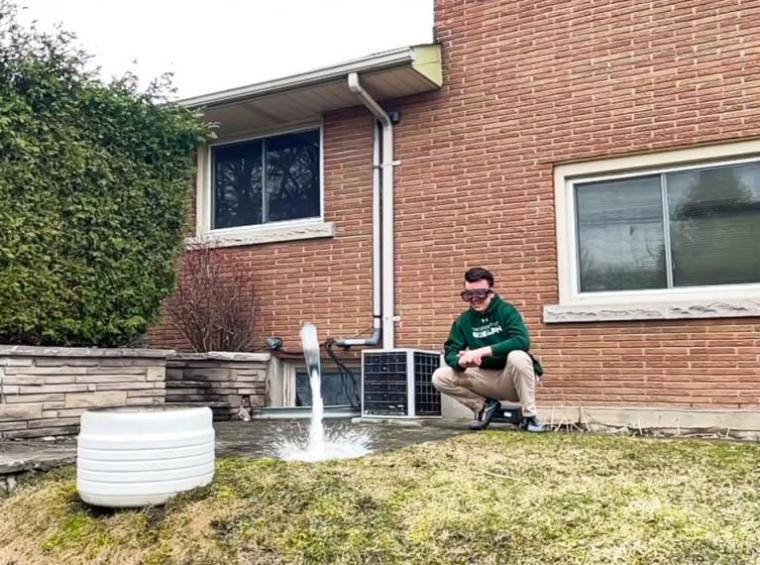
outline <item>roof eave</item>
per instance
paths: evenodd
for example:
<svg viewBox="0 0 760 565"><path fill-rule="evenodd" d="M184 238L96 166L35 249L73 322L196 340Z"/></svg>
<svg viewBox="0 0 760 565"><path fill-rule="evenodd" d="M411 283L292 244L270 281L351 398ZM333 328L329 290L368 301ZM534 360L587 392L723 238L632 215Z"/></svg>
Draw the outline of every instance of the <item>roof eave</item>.
<svg viewBox="0 0 760 565"><path fill-rule="evenodd" d="M191 108L209 107L232 103L237 101L294 89L315 84L331 81L353 72L362 73L384 69L406 64L415 63L417 55L415 47L403 47L354 60L307 72L246 86L179 100L178 104ZM441 86L437 82L435 76L431 80L431 86Z"/></svg>

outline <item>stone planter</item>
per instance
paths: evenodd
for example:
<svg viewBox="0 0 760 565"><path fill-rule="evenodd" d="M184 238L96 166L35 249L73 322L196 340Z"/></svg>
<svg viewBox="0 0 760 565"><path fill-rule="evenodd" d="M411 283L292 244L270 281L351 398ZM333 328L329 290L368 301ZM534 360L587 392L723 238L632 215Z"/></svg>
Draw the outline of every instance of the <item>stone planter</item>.
<svg viewBox="0 0 760 565"><path fill-rule="evenodd" d="M97 407L140 405L159 405L164 403L166 359L174 351L162 350L118 348L112 349L12 346L0 346L0 437L5 438L75 434L79 428L80 415L88 408Z"/></svg>
<svg viewBox="0 0 760 565"><path fill-rule="evenodd" d="M178 403L188 405L210 406L216 420L227 420L236 418L241 404L249 406L254 410L265 405L266 397L266 377L270 354L262 353L209 352L200 354L175 354L168 359L166 377L166 403L171 404Z"/></svg>

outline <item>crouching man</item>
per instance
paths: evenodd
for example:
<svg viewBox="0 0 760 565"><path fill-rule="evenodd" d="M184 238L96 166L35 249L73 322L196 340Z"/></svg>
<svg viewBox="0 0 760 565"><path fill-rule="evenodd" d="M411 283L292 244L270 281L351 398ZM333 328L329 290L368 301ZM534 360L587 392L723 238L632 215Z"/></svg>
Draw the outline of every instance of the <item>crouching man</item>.
<svg viewBox="0 0 760 565"><path fill-rule="evenodd" d="M439 391L452 397L473 411L475 418L469 427L474 430L486 429L499 408L502 400L521 403L523 417L522 428L532 432L543 432L545 428L537 416L535 397L536 376L543 373L541 366L529 353L529 336L522 318L518 311L493 291L494 279L488 269L472 268L465 273L464 288L460 297L470 305L454 322L445 345L445 366L436 370L432 378L433 384Z"/></svg>

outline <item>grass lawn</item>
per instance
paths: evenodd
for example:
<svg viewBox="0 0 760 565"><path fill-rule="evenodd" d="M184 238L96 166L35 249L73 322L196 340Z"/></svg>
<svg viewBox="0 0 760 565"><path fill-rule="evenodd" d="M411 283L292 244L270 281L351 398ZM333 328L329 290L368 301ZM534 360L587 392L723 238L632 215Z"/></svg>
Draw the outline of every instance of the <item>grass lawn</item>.
<svg viewBox="0 0 760 565"><path fill-rule="evenodd" d="M213 485L181 495L164 508L110 512L88 510L76 497L74 468L56 471L0 502L0 563L267 563L562 563L760 563L760 445L690 440L678 441L571 434L537 435L491 430L354 460L309 464L237 458L219 459Z"/></svg>

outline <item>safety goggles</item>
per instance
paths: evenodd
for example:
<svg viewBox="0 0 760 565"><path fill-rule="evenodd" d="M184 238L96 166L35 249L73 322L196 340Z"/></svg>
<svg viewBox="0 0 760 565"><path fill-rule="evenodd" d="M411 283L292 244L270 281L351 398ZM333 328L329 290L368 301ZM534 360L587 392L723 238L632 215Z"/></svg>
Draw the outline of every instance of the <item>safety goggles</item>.
<svg viewBox="0 0 760 565"><path fill-rule="evenodd" d="M478 289L474 290L463 290L460 294L462 300L466 302L470 302L474 300L484 300L492 293L492 289Z"/></svg>

